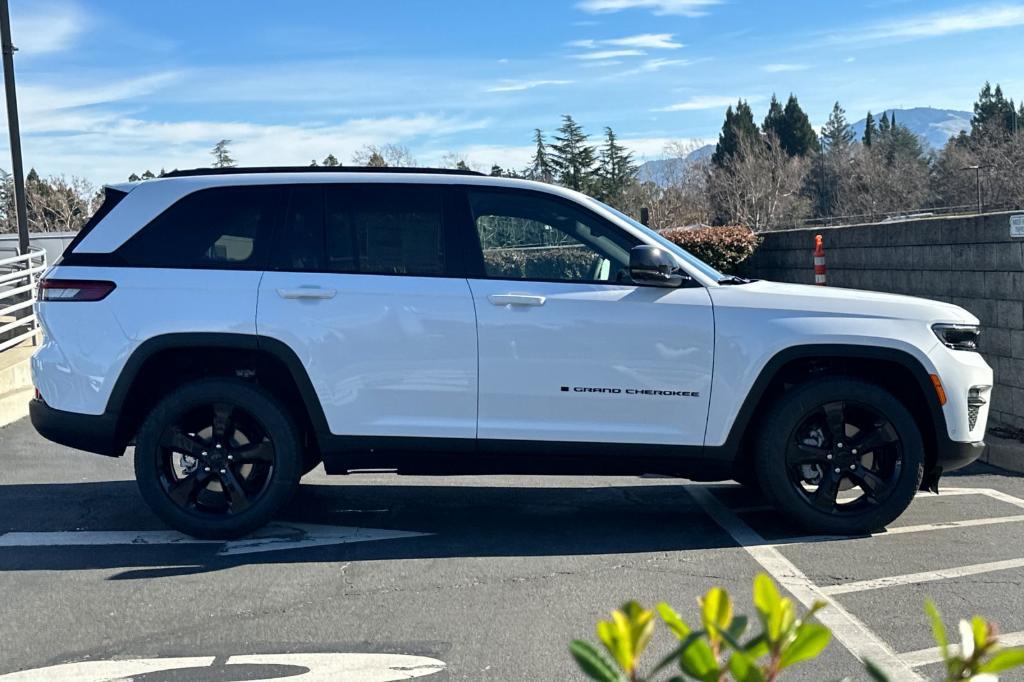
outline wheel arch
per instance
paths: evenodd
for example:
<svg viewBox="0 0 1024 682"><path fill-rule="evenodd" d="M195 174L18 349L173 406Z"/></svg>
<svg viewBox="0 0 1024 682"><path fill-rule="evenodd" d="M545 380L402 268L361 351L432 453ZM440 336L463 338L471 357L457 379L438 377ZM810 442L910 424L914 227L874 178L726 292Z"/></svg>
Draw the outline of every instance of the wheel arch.
<svg viewBox="0 0 1024 682"><path fill-rule="evenodd" d="M844 344L815 344L787 348L772 357L758 375L735 417L723 450L732 455L737 471L748 471L753 463L752 437L768 403L790 387L815 377L828 375L851 376L877 383L891 392L904 403L918 424L925 448L926 483L936 463L938 446L946 437L946 421L928 371L917 358L903 350L881 347Z"/></svg>
<svg viewBox="0 0 1024 682"><path fill-rule="evenodd" d="M106 413L116 415L116 439L122 447L130 443L145 416L158 400L170 390L190 380L211 376L234 376L252 380L277 395L292 413L306 440L318 453L322 435L329 432L322 406L304 366L291 348L279 340L252 334L218 333L173 333L153 337L140 344L127 360L108 398Z"/></svg>

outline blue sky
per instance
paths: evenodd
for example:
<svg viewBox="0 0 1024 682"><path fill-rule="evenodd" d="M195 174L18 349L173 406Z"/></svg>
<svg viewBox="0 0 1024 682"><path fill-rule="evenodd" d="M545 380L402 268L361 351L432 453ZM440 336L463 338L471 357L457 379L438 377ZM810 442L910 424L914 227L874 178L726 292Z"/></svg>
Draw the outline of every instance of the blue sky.
<svg viewBox="0 0 1024 682"><path fill-rule="evenodd" d="M593 135L610 125L641 159L659 158L670 140L701 141L716 138L726 103L746 97L760 119L772 93L796 93L815 124L820 126L837 98L855 121L868 110L918 106L969 109L983 81L1001 82L1009 96L1024 97L1024 2L980 3L939 0L788 1L720 0L451 0L293 0L287 3L268 0L11 0L25 162L46 174L82 175L97 183L123 180L131 171L208 165L211 145L228 137L237 160L246 165L303 164L332 152L346 163L361 145L392 142L407 145L421 164L438 163L445 154L457 153L477 167L524 165L530 155L532 129L554 130L562 113L571 113ZM0 167L9 167L9 150L3 145Z"/></svg>

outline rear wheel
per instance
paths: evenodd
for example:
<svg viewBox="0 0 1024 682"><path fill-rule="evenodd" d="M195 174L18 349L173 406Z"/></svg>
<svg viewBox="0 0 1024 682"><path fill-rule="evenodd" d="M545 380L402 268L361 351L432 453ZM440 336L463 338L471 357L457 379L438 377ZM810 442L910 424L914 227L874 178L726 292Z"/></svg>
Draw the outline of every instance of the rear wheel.
<svg viewBox="0 0 1024 682"><path fill-rule="evenodd" d="M909 506L921 482L923 471L923 441L914 419L902 403L880 386L854 379L831 377L816 380L785 393L765 416L757 440L756 465L761 488L783 512L810 531L843 534L870 532L884 528Z"/></svg>
<svg viewBox="0 0 1024 682"><path fill-rule="evenodd" d="M294 494L302 471L303 457L297 431L287 411L268 393L243 381L208 378L185 385L162 400L144 422L136 438L135 469L141 495L161 519L175 529L200 538L229 538L243 535L265 524Z"/></svg>

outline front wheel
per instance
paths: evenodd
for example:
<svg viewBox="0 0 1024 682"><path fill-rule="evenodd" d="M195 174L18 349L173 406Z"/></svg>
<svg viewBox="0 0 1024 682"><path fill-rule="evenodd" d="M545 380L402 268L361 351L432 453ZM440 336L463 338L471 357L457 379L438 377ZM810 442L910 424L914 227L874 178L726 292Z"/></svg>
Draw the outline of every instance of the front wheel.
<svg viewBox="0 0 1024 682"><path fill-rule="evenodd" d="M162 520L175 529L199 538L224 539L241 536L265 524L295 494L302 471L302 450L295 425L285 409L273 397L257 387L238 380L206 379L186 384L159 402L144 422L136 438L135 473L142 497Z"/></svg>
<svg viewBox="0 0 1024 682"><path fill-rule="evenodd" d="M761 421L762 427L757 439L756 464L761 489L786 515L814 533L853 534L880 530L900 516L913 500L924 473L924 445L915 420L903 404L882 387L852 378L830 377L811 381L784 394Z"/></svg>

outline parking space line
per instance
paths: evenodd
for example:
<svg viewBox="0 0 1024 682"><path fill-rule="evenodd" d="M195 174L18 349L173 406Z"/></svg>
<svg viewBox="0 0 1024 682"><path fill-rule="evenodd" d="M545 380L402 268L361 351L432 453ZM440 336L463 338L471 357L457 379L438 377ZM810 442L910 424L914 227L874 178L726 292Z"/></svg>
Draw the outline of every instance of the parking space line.
<svg viewBox="0 0 1024 682"><path fill-rule="evenodd" d="M941 654L939 648L935 647L900 654L900 659L907 665L911 667L919 667L938 663L942 661ZM999 641L1002 646L1008 647L1024 645L1024 631L999 634ZM950 648L955 648L958 646L952 643Z"/></svg>
<svg viewBox="0 0 1024 682"><path fill-rule="evenodd" d="M768 544L762 536L745 523L706 488L695 486L683 487L711 519L723 528L743 549L804 606L808 607L816 601L825 601L829 607L817 613L817 619L831 629L835 638L859 660L869 659L895 679L904 680L924 680L895 651L861 621L815 584L774 546Z"/></svg>
<svg viewBox="0 0 1024 682"><path fill-rule="evenodd" d="M984 518L924 524L909 526L899 526L861 536L825 535L796 536L774 540L769 544L782 545L803 544L830 541L847 541L853 539L872 537L881 537L904 534L924 532L956 528L992 525L1024 521L1024 515L1015 515L1013 516Z"/></svg>
<svg viewBox="0 0 1024 682"><path fill-rule="evenodd" d="M946 569L893 576L822 587L822 591L831 595L836 595L878 589L895 586L929 582L1024 567L1024 559L1011 559L970 565Z"/></svg>

